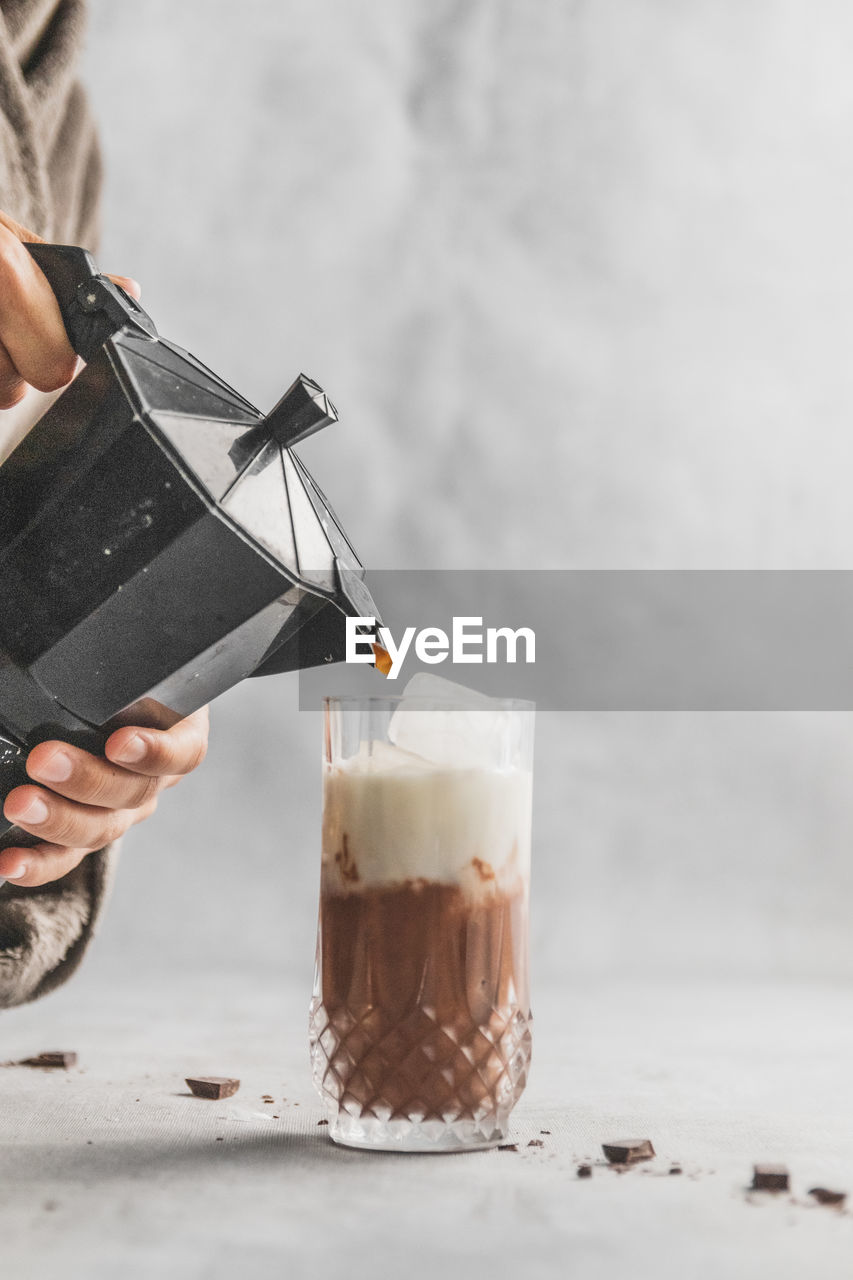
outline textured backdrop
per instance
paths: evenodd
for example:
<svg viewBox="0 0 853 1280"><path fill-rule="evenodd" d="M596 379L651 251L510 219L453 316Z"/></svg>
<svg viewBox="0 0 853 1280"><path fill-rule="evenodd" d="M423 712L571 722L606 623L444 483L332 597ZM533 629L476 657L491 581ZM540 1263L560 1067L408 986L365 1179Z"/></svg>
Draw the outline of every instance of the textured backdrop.
<svg viewBox="0 0 853 1280"><path fill-rule="evenodd" d="M330 388L343 421L302 449L368 567L774 568L849 567L852 541L851 476L853 143L852 14L842 0L697 0L686 6L659 0L437 0L137 1L133 6L94 0L86 74L102 126L108 176L102 266L137 276L161 332L192 350L266 409L301 368ZM535 830L535 974L539 981L612 974L851 975L853 721L849 715L552 715L539 720ZM206 964L310 973L318 867L320 733L315 715L298 712L292 679L235 689L216 706L208 765L163 802L157 818L130 836L101 941L80 981L111 981L120 971Z"/></svg>

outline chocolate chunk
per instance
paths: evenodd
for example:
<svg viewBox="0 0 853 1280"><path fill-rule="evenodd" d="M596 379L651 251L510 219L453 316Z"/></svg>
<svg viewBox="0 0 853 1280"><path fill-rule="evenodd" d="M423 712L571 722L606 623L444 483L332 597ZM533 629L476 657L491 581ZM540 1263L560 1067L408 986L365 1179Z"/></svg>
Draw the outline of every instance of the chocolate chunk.
<svg viewBox="0 0 853 1280"><path fill-rule="evenodd" d="M69 1052L49 1051L20 1061L15 1065L44 1068L55 1068L68 1069L76 1065L78 1058L77 1052Z"/></svg>
<svg viewBox="0 0 853 1280"><path fill-rule="evenodd" d="M626 1164L653 1158L655 1153L651 1140L647 1139L625 1139L602 1144L602 1149L605 1156L611 1164Z"/></svg>
<svg viewBox="0 0 853 1280"><path fill-rule="evenodd" d="M592 1167L588 1164L581 1164L577 1166L576 1174L578 1178L583 1179L592 1178Z"/></svg>
<svg viewBox="0 0 853 1280"><path fill-rule="evenodd" d="M507 1151L518 1152L518 1144L516 1143L499 1144L497 1148L500 1151Z"/></svg>
<svg viewBox="0 0 853 1280"><path fill-rule="evenodd" d="M220 1077L198 1077L196 1078L186 1078L186 1084L194 1095L198 1097L217 1100L232 1096L238 1091L240 1084L239 1079Z"/></svg>
<svg viewBox="0 0 853 1280"><path fill-rule="evenodd" d="M776 1163L754 1164L752 1189L757 1190L784 1191L789 1190L789 1174L786 1165Z"/></svg>
<svg viewBox="0 0 853 1280"><path fill-rule="evenodd" d="M819 1204L824 1205L843 1205L846 1199L847 1193L845 1192L835 1191L820 1187L816 1187L809 1190L808 1194L816 1199Z"/></svg>
<svg viewBox="0 0 853 1280"><path fill-rule="evenodd" d="M531 1139L526 1146L540 1148L544 1147L544 1142L540 1139Z"/></svg>
<svg viewBox="0 0 853 1280"><path fill-rule="evenodd" d="M682 1174L682 1170L681 1166L677 1163L673 1163L669 1170L669 1176L676 1176Z"/></svg>
<svg viewBox="0 0 853 1280"><path fill-rule="evenodd" d="M319 1126L327 1126L329 1122L328 1119L322 1119L317 1122L318 1127Z"/></svg>

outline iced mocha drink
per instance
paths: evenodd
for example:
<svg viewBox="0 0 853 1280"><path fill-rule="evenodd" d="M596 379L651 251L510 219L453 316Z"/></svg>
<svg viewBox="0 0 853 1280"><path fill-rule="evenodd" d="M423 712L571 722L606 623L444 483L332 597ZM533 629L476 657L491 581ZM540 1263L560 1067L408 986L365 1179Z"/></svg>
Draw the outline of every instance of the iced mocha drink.
<svg viewBox="0 0 853 1280"><path fill-rule="evenodd" d="M532 778L528 760L489 758L493 753L476 751L454 766L376 738L363 739L351 754L326 760L317 982L312 1010L312 1044L315 1079L329 1108L332 1137L350 1144L410 1150L439 1150L493 1145L505 1136L509 1114L525 1085L530 1053L527 943Z"/></svg>

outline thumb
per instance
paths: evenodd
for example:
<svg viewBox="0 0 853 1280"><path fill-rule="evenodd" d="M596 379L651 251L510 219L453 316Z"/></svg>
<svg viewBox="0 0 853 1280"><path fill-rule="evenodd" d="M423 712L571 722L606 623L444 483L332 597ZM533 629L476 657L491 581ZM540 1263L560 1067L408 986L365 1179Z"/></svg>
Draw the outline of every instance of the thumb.
<svg viewBox="0 0 853 1280"><path fill-rule="evenodd" d="M0 224L12 233L23 243L44 243L43 238L29 230L5 213L0 210Z"/></svg>
<svg viewBox="0 0 853 1280"><path fill-rule="evenodd" d="M120 275L110 274L106 277L116 284L137 301L139 301L141 294L141 288L139 284L135 279Z"/></svg>
<svg viewBox="0 0 853 1280"><path fill-rule="evenodd" d="M23 226L9 215L0 210L0 224L12 233L23 243L45 243L43 238ZM125 290L128 294L138 301L141 295L141 288L138 282L132 278L121 275L110 274L108 278Z"/></svg>

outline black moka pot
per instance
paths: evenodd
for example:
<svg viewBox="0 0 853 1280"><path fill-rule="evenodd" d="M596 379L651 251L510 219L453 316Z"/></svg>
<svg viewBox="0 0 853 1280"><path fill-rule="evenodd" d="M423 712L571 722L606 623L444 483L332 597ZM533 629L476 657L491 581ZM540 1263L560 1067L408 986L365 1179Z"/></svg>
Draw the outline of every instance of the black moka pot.
<svg viewBox="0 0 853 1280"><path fill-rule="evenodd" d="M168 727L243 679L343 659L346 615L378 617L358 559L322 493L291 448L338 416L320 387L301 374L266 417L191 355L159 337L150 318L126 292L98 272L90 255L79 247L27 245L56 295L70 341L87 365L0 468L0 807L11 789L28 780L23 764L31 747L55 737L100 753L108 734L124 723ZM29 839L0 815L0 848Z"/></svg>

